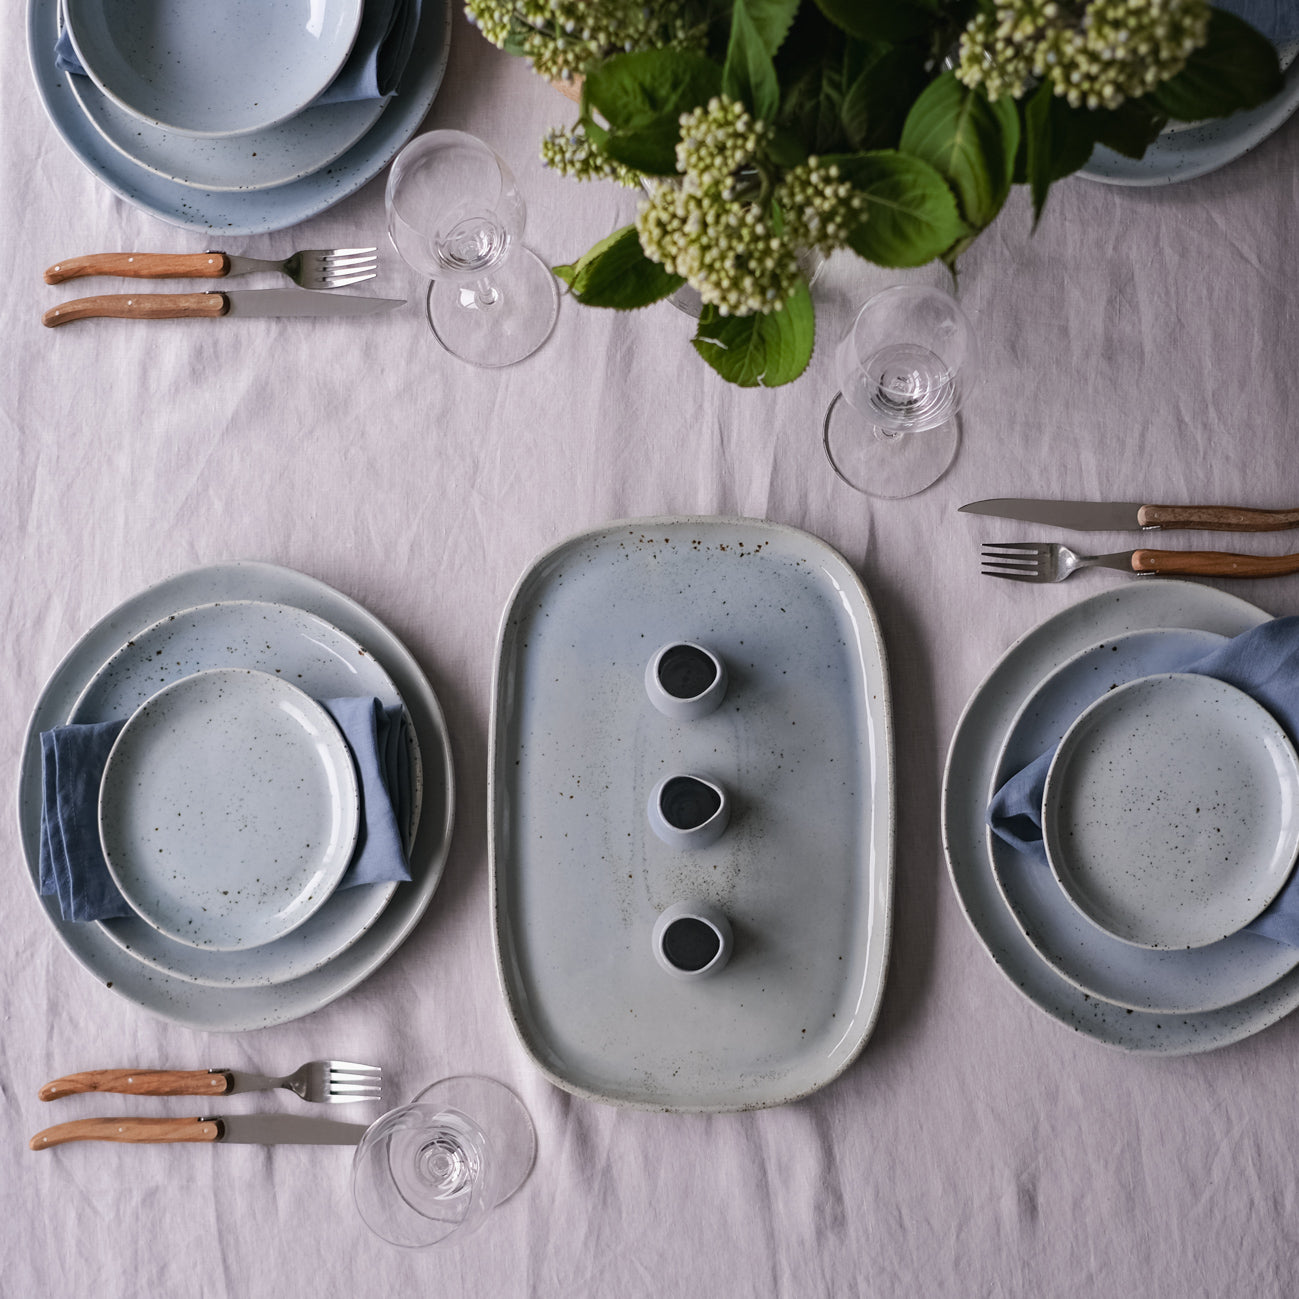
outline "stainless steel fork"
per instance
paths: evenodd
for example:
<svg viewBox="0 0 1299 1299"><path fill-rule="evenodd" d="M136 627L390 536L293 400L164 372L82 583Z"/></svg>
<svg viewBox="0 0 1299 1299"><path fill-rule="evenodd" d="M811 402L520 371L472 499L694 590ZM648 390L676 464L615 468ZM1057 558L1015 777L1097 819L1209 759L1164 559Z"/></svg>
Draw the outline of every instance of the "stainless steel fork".
<svg viewBox="0 0 1299 1299"><path fill-rule="evenodd" d="M1059 543L984 543L981 550L982 574L1020 582L1047 583L1063 581L1081 568L1097 566L1117 569L1131 574L1230 577L1262 577L1288 575L1299 572L1299 554L1275 556L1258 556L1209 551L1177 551L1142 549L1099 555L1082 555Z"/></svg>
<svg viewBox="0 0 1299 1299"><path fill-rule="evenodd" d="M93 1092L152 1095L223 1095L277 1088L287 1088L305 1101L330 1103L380 1100L382 1075L380 1067L330 1059L308 1062L289 1075L278 1077L224 1069L192 1070L111 1069L87 1071L60 1078L44 1085L38 1093L41 1100L53 1100L69 1095Z"/></svg>
<svg viewBox="0 0 1299 1299"><path fill-rule="evenodd" d="M282 273L303 288L317 290L339 288L376 278L377 254L375 247L300 250L281 260L267 260L234 255L215 250L202 253L168 254L132 253L103 253L67 259L48 268L44 274L45 283L56 284L71 279L93 276L113 276L129 278L224 278L259 272Z"/></svg>

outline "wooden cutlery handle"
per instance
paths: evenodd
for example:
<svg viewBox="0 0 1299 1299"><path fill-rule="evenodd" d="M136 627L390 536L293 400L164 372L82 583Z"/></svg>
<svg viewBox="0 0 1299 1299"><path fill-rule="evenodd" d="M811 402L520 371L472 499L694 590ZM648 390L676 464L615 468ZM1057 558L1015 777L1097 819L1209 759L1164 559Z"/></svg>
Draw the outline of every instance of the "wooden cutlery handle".
<svg viewBox="0 0 1299 1299"><path fill-rule="evenodd" d="M168 1070L124 1070L85 1071L54 1080L41 1087L38 1094L41 1101L49 1101L76 1094L103 1092L160 1096L167 1095L221 1095L228 1091L232 1083L231 1074L221 1070L172 1071Z"/></svg>
<svg viewBox="0 0 1299 1299"><path fill-rule="evenodd" d="M195 1142L215 1142L222 1131L217 1119L187 1118L131 1118L94 1118L71 1121L45 1129L29 1139L29 1149L38 1150L76 1141L107 1141L132 1143Z"/></svg>
<svg viewBox="0 0 1299 1299"><path fill-rule="evenodd" d="M90 317L110 317L136 319L212 318L224 315L228 309L228 302L224 294L217 291L185 294L121 294L103 295L73 300L45 312L41 320L46 326L53 327Z"/></svg>
<svg viewBox="0 0 1299 1299"><path fill-rule="evenodd" d="M70 279L92 276L108 276L134 278L214 278L226 275L230 264L227 256L219 251L191 254L151 254L109 253L88 255L65 260L50 267L43 273L46 284L57 284Z"/></svg>
<svg viewBox="0 0 1299 1299"><path fill-rule="evenodd" d="M1179 528L1227 531L1263 531L1287 529L1299 526L1299 509L1271 510L1217 506L1179 506L1145 505L1138 510L1138 523L1143 527Z"/></svg>
<svg viewBox="0 0 1299 1299"><path fill-rule="evenodd" d="M1131 564L1134 571L1168 575L1189 575L1244 578L1278 576L1299 573L1299 554L1272 556L1259 556L1207 551L1174 551L1142 549L1133 552Z"/></svg>

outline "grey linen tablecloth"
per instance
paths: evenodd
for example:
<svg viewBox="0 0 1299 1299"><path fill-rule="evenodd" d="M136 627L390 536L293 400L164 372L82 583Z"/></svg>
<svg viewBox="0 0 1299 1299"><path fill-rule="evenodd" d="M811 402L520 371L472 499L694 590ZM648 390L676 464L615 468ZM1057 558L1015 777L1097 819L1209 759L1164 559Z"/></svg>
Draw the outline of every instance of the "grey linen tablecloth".
<svg viewBox="0 0 1299 1299"><path fill-rule="evenodd" d="M190 566L245 556L302 569L361 600L412 647L447 709L459 784L456 835L444 880L425 918L389 962L351 994L303 1020L238 1036L200 1033L146 1015L78 968L46 921L27 876L12 814L1 823L0 1090L7 1136L0 1151L0 1290L9 1295L444 1296L913 1296L1293 1294L1299 1110L1292 1101L1299 1016L1219 1053L1167 1061L1113 1052L1041 1015L999 972L964 921L942 860L938 794L947 746L966 700L1004 648L1043 617L1128 578L1095 570L1054 588L998 585L977 576L976 543L1031 531L955 513L960 502L1001 494L1297 505L1299 124L1293 122L1231 167L1186 185L1136 192L1074 180L1057 187L1036 235L1022 194L963 260L961 292L983 341L983 381L968 403L963 450L939 486L907 502L867 502L836 481L819 448L833 342L865 297L898 277L836 255L818 289L821 346L802 380L770 394L727 388L690 353L690 322L667 304L624 316L563 306L553 339L531 360L500 373L470 369L438 350L424 329L420 284L389 254L371 292L411 299L405 309L364 322L94 322L47 332L39 314L72 292L42 285L41 269L69 254L114 250L195 251L224 241L162 224L118 200L82 169L45 118L26 71L20 6L0 28L0 330L1 614L9 653L0 680L0 787L14 790L26 715L63 653L94 620L147 584ZM861 573L881 616L895 690L898 823L895 946L881 1019L863 1055L837 1082L802 1103L744 1115L683 1118L583 1103L545 1083L514 1039L495 976L488 902L485 781L492 663L498 618L514 582L535 555L565 535L617 518L678 512L756 515L807 529L839 549ZM474 1237L449 1252L404 1254L369 1236L350 1206L347 1150L82 1146L29 1154L25 1139L51 1122L97 1114L196 1113L193 1101L83 1097L42 1105L37 1086L72 1069L128 1065L287 1068L325 1054L383 1063L396 1101L451 1072L485 1072L515 1086L536 1119L540 1151L531 1181ZM456 18L450 72L427 125L473 130L504 152L529 202L528 240L552 263L567 261L628 218L632 198L614 186L573 184L544 171L536 154L542 129L572 120L573 107ZM382 240L382 178L296 230L226 243L254 256ZM1231 586L1272 614L1299 613L1299 578ZM284 1093L230 1099L229 1112L296 1108ZM1242 542L1263 553L1295 548L1293 535Z"/></svg>

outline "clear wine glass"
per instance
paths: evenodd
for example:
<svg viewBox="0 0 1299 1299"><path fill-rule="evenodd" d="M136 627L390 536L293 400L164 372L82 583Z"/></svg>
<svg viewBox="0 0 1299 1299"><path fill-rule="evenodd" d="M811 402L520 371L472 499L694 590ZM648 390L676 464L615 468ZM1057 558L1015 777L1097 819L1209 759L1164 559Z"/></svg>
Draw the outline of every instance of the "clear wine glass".
<svg viewBox="0 0 1299 1299"><path fill-rule="evenodd" d="M490 1078L465 1075L444 1079L425 1088L410 1103L386 1113L369 1128L356 1150L352 1173L353 1198L363 1220L374 1233L393 1244L410 1248L429 1247L476 1231L491 1210L511 1196L527 1178L536 1156L535 1130L525 1107L512 1090Z"/></svg>
<svg viewBox="0 0 1299 1299"><path fill-rule="evenodd" d="M390 241L409 267L432 278L427 297L427 315L436 339L451 353L481 367L510 365L532 354L549 336L558 313L559 297L554 277L544 262L521 242L526 208L507 165L484 142L462 131L438 130L414 138L395 158L384 193Z"/></svg>
<svg viewBox="0 0 1299 1299"><path fill-rule="evenodd" d="M868 299L836 352L835 364L840 390L830 403L824 422L824 449L839 478L863 493L888 498L908 497L928 488L944 474L954 458L961 438L957 414L966 394L976 362L975 340L969 319L949 294L933 287L898 284Z"/></svg>

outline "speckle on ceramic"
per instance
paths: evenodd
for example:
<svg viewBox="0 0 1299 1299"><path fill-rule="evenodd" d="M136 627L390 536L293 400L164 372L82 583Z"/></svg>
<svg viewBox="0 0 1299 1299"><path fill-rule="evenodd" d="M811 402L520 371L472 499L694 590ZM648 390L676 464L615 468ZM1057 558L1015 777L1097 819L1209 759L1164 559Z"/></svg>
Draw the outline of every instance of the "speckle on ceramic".
<svg viewBox="0 0 1299 1299"><path fill-rule="evenodd" d="M114 743L104 772L99 801L100 836L110 873L129 904L148 923L179 943L220 950L260 946L290 933L325 904L349 863L359 826L359 785L347 743L325 709L296 687L272 675L245 669L215 669L189 676L161 690L131 715Z"/></svg>
<svg viewBox="0 0 1299 1299"><path fill-rule="evenodd" d="M723 786L705 777L689 774L674 774L663 777L654 787L649 797L647 811L651 828L663 842L674 848L686 850L699 850L713 845L726 830L731 814L731 802Z"/></svg>
<svg viewBox="0 0 1299 1299"><path fill-rule="evenodd" d="M269 128L303 110L336 76L356 40L363 0L317 0L308 7L296 0L142 0L64 0L64 14L74 49L85 70L105 94L128 113L162 129L196 137L235 136Z"/></svg>
<svg viewBox="0 0 1299 1299"><path fill-rule="evenodd" d="M645 668L645 686L648 697L656 709L671 719L682 722L698 721L719 708L727 692L728 678L725 663L716 653L704 646L677 640L660 647L651 657Z"/></svg>
<svg viewBox="0 0 1299 1299"><path fill-rule="evenodd" d="M1043 801L1043 830L1049 860L1059 886L1090 921L1121 940L1153 949L1200 948L1238 931L1271 903L1291 873L1299 848L1299 759L1279 723L1250 696L1222 681L1201 675L1167 673L1130 682L1104 695L1082 713L1064 737L1049 769Z"/></svg>
<svg viewBox="0 0 1299 1299"><path fill-rule="evenodd" d="M733 934L729 921L719 909L706 901L697 899L676 903L666 908L656 920L651 936L652 951L660 967L673 977L682 980L698 980L716 975L729 961L733 944Z"/></svg>

